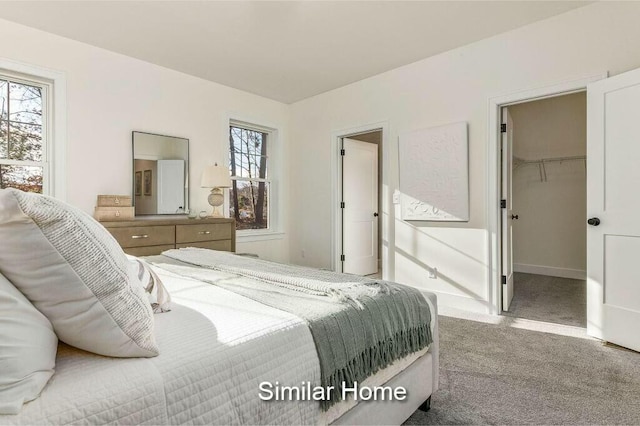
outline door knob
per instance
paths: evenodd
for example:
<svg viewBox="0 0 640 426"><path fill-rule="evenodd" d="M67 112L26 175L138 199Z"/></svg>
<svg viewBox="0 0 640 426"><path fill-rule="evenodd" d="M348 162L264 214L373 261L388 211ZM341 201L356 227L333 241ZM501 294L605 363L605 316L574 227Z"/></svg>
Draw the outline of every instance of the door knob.
<svg viewBox="0 0 640 426"><path fill-rule="evenodd" d="M587 220L587 223L592 226L598 226L600 223L601 222L599 218L595 217Z"/></svg>
<svg viewBox="0 0 640 426"><path fill-rule="evenodd" d="M512 220L517 220L519 219L519 215L515 214L517 215L511 215Z"/></svg>
<svg viewBox="0 0 640 426"><path fill-rule="evenodd" d="M373 216L376 217L378 217L380 215L376 212L374 212Z"/></svg>

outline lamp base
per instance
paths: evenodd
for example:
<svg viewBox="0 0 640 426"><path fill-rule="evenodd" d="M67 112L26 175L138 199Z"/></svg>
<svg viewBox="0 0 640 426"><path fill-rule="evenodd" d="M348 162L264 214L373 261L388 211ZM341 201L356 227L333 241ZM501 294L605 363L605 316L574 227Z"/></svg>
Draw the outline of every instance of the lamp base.
<svg viewBox="0 0 640 426"><path fill-rule="evenodd" d="M219 218L223 218L224 216L221 211L217 208L224 204L224 196L222 188L217 187L212 189L208 197L208 202L212 207L212 212L210 217Z"/></svg>

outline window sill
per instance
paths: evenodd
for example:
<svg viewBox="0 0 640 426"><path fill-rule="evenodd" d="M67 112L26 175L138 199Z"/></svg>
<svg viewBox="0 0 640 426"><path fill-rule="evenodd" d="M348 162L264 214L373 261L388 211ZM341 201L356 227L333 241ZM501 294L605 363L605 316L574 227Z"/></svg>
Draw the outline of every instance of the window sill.
<svg viewBox="0 0 640 426"><path fill-rule="evenodd" d="M236 242L239 243L255 242L273 240L282 240L285 236L285 232L267 231L259 231L244 230L236 232Z"/></svg>

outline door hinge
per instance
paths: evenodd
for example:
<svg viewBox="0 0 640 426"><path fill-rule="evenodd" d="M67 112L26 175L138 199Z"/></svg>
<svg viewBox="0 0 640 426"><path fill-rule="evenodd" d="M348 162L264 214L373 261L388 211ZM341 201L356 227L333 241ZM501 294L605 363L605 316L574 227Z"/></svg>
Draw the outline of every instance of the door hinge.
<svg viewBox="0 0 640 426"><path fill-rule="evenodd" d="M507 199L502 199L500 203L500 207L502 208L506 208L507 207L506 200Z"/></svg>
<svg viewBox="0 0 640 426"><path fill-rule="evenodd" d="M505 133L507 130L507 124L501 124L501 133Z"/></svg>
<svg viewBox="0 0 640 426"><path fill-rule="evenodd" d="M343 253L340 257L341 262L342 261L345 261L345 256Z"/></svg>
<svg viewBox="0 0 640 426"><path fill-rule="evenodd" d="M502 275L502 284L507 284L507 277L504 275Z"/></svg>
<svg viewBox="0 0 640 426"><path fill-rule="evenodd" d="M340 151L340 155L343 156L345 156L345 149L341 149Z"/></svg>
<svg viewBox="0 0 640 426"><path fill-rule="evenodd" d="M340 208L344 209L345 207L345 202L340 202Z"/></svg>

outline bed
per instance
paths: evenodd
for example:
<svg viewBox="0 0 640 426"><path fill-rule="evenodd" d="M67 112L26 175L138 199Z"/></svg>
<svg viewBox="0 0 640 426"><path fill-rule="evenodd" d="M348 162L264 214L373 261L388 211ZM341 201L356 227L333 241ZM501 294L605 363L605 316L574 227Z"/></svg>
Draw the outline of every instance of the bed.
<svg viewBox="0 0 640 426"><path fill-rule="evenodd" d="M360 387L405 387L407 395L404 401L355 401L349 398L324 409L315 400L289 401L262 401L258 395L273 396L261 391L261 383L295 386L302 383L319 384L321 374L317 352L308 325L299 317L216 285L160 267L152 266L172 297L171 312L155 315L155 331L161 355L151 358L110 358L89 353L60 343L56 362L56 372L38 399L26 404L18 416L0 416L0 424L66 424L75 423L102 424L108 423L131 424L400 424L421 406L428 407L431 394L438 388L438 341L436 300L433 294L426 295L431 307L433 341L428 347L398 360L360 383Z"/></svg>
<svg viewBox="0 0 640 426"><path fill-rule="evenodd" d="M8 189L0 191L0 321L0 424L400 424L419 407L426 408L438 384L438 337L436 299L408 286L315 269L275 263L222 252L191 247L164 251L161 257L127 258L115 239L100 224L80 210L50 197ZM342 393L359 388L357 398Z"/></svg>

